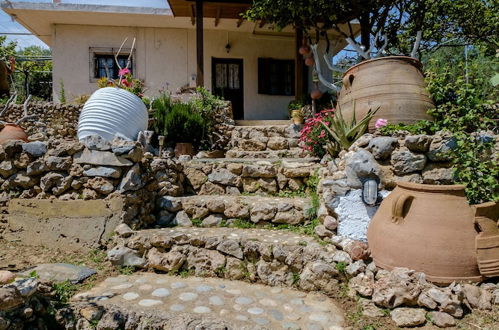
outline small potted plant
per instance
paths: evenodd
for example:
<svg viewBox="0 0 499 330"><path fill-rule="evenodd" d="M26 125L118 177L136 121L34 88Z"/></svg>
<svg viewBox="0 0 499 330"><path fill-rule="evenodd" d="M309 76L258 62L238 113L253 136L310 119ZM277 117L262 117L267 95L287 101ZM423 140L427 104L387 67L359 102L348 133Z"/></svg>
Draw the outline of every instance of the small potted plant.
<svg viewBox="0 0 499 330"><path fill-rule="evenodd" d="M290 116L292 120L295 125L302 125L304 122L304 116L302 111L303 105L304 104L300 101L293 101L289 104L288 108L290 112Z"/></svg>

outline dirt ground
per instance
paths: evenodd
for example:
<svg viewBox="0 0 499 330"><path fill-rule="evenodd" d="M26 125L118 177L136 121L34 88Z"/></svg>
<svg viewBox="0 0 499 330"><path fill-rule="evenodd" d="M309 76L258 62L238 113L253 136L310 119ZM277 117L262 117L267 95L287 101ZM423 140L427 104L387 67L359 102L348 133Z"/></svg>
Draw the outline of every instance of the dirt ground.
<svg viewBox="0 0 499 330"><path fill-rule="evenodd" d="M83 285L79 286L79 290L87 290L94 285L109 276L117 276L115 275L126 273L126 270L118 270L105 260L105 252L101 250L96 250L76 252L63 251L39 246L36 247L24 245L19 242L8 242L0 237L0 270L8 270L16 272L26 270L42 263L69 263L79 265L83 265L97 270L97 274L85 282ZM381 329L385 330L398 329L393 323L388 314L388 310L386 316L378 318L371 318L363 316L359 302L352 298L348 297L347 288L340 286L337 292L332 296L345 311L348 324L352 330L360 329L363 330L370 330ZM475 311L465 316L462 320L458 320L458 324L454 329L464 329L499 330L499 306L492 311ZM440 329L431 324L417 329Z"/></svg>

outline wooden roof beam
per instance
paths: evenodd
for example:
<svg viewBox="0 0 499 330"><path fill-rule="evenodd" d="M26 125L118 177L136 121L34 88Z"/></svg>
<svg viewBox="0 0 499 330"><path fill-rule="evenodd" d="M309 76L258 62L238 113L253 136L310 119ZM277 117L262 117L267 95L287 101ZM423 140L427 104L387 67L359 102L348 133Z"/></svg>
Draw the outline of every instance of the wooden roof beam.
<svg viewBox="0 0 499 330"><path fill-rule="evenodd" d="M244 19L242 17L240 18L239 18L236 24L237 28L239 28L242 24Z"/></svg>
<svg viewBox="0 0 499 330"><path fill-rule="evenodd" d="M217 27L218 26L220 22L221 12L221 6L218 6L216 12L215 23L215 27Z"/></svg>
<svg viewBox="0 0 499 330"><path fill-rule="evenodd" d="M190 7L191 17L191 24L194 26L196 22L195 15L195 5L193 4L192 3Z"/></svg>

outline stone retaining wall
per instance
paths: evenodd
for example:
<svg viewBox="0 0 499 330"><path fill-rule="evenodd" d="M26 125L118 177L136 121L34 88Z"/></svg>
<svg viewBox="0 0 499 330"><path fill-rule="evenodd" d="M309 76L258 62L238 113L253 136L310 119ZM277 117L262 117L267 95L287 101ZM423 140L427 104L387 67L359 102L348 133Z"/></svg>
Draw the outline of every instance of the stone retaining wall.
<svg viewBox="0 0 499 330"><path fill-rule="evenodd" d="M33 102L29 104L28 111L28 115L36 115L36 117L25 121L22 125L28 135L37 140L45 140L52 137L57 138L75 137L80 113L84 105L66 104L58 104L50 102ZM3 117L0 117L1 121L14 122L23 117L23 104L13 104Z"/></svg>
<svg viewBox="0 0 499 330"><path fill-rule="evenodd" d="M151 153L144 152L144 148L140 143L121 140L117 140L103 150L92 150L73 140L56 140L52 139L47 142L40 141L25 143L18 141L11 141L0 148L0 198L3 208L11 198L27 198L71 200L81 199L85 200L102 199L110 199L114 197L123 197L124 205L121 220L135 227L152 226L156 221L154 211L156 197L165 195L180 196L183 192L183 176L181 172L182 167L171 160L154 157Z"/></svg>
<svg viewBox="0 0 499 330"><path fill-rule="evenodd" d="M282 191L297 191L304 190L310 177L313 176L320 166L313 162L309 162L305 160L301 162L281 161L249 161L245 162L236 160L230 162L230 159L223 162L201 162L193 161L184 164L184 173L189 186L187 190L191 193L205 195L227 194L232 195L238 195L242 193L255 193L261 195L271 195L276 194Z"/></svg>
<svg viewBox="0 0 499 330"><path fill-rule="evenodd" d="M319 187L322 200L319 216L325 227L321 227L318 233L323 237L331 236L338 225L338 234L365 241L367 228L370 220L377 210L377 206L369 207L363 203L361 197L362 179L372 174L379 178L381 195L384 199L395 186L397 182L409 182L429 184L454 184L453 170L450 163L451 150L456 147L456 141L449 132L439 132L433 136L425 135L403 135L390 137L365 134L347 151L342 151L337 159L329 162L327 168L323 168L320 173L322 178ZM496 140L495 152L491 157L499 158L499 135L489 137ZM324 221L327 217L336 219L332 226L328 226Z"/></svg>

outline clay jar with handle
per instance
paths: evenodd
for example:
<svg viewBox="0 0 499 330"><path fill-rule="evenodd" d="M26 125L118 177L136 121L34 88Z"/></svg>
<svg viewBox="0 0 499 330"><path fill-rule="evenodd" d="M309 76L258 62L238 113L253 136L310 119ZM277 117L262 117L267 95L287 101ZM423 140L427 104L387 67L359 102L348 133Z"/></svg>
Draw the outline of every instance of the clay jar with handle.
<svg viewBox="0 0 499 330"><path fill-rule="evenodd" d="M469 205L465 196L464 185L427 185L411 183L399 183L393 192L383 201L368 228L368 243L373 258L377 266L389 270L398 267L404 267L425 273L428 280L440 284L446 284L456 281L480 281L482 277L478 268L475 241L477 234L474 223L475 212Z"/></svg>
<svg viewBox="0 0 499 330"><path fill-rule="evenodd" d="M22 128L18 125L17 124L7 123L4 127L0 132L0 145L12 140L18 140L27 142L28 141L28 137L23 128Z"/></svg>

